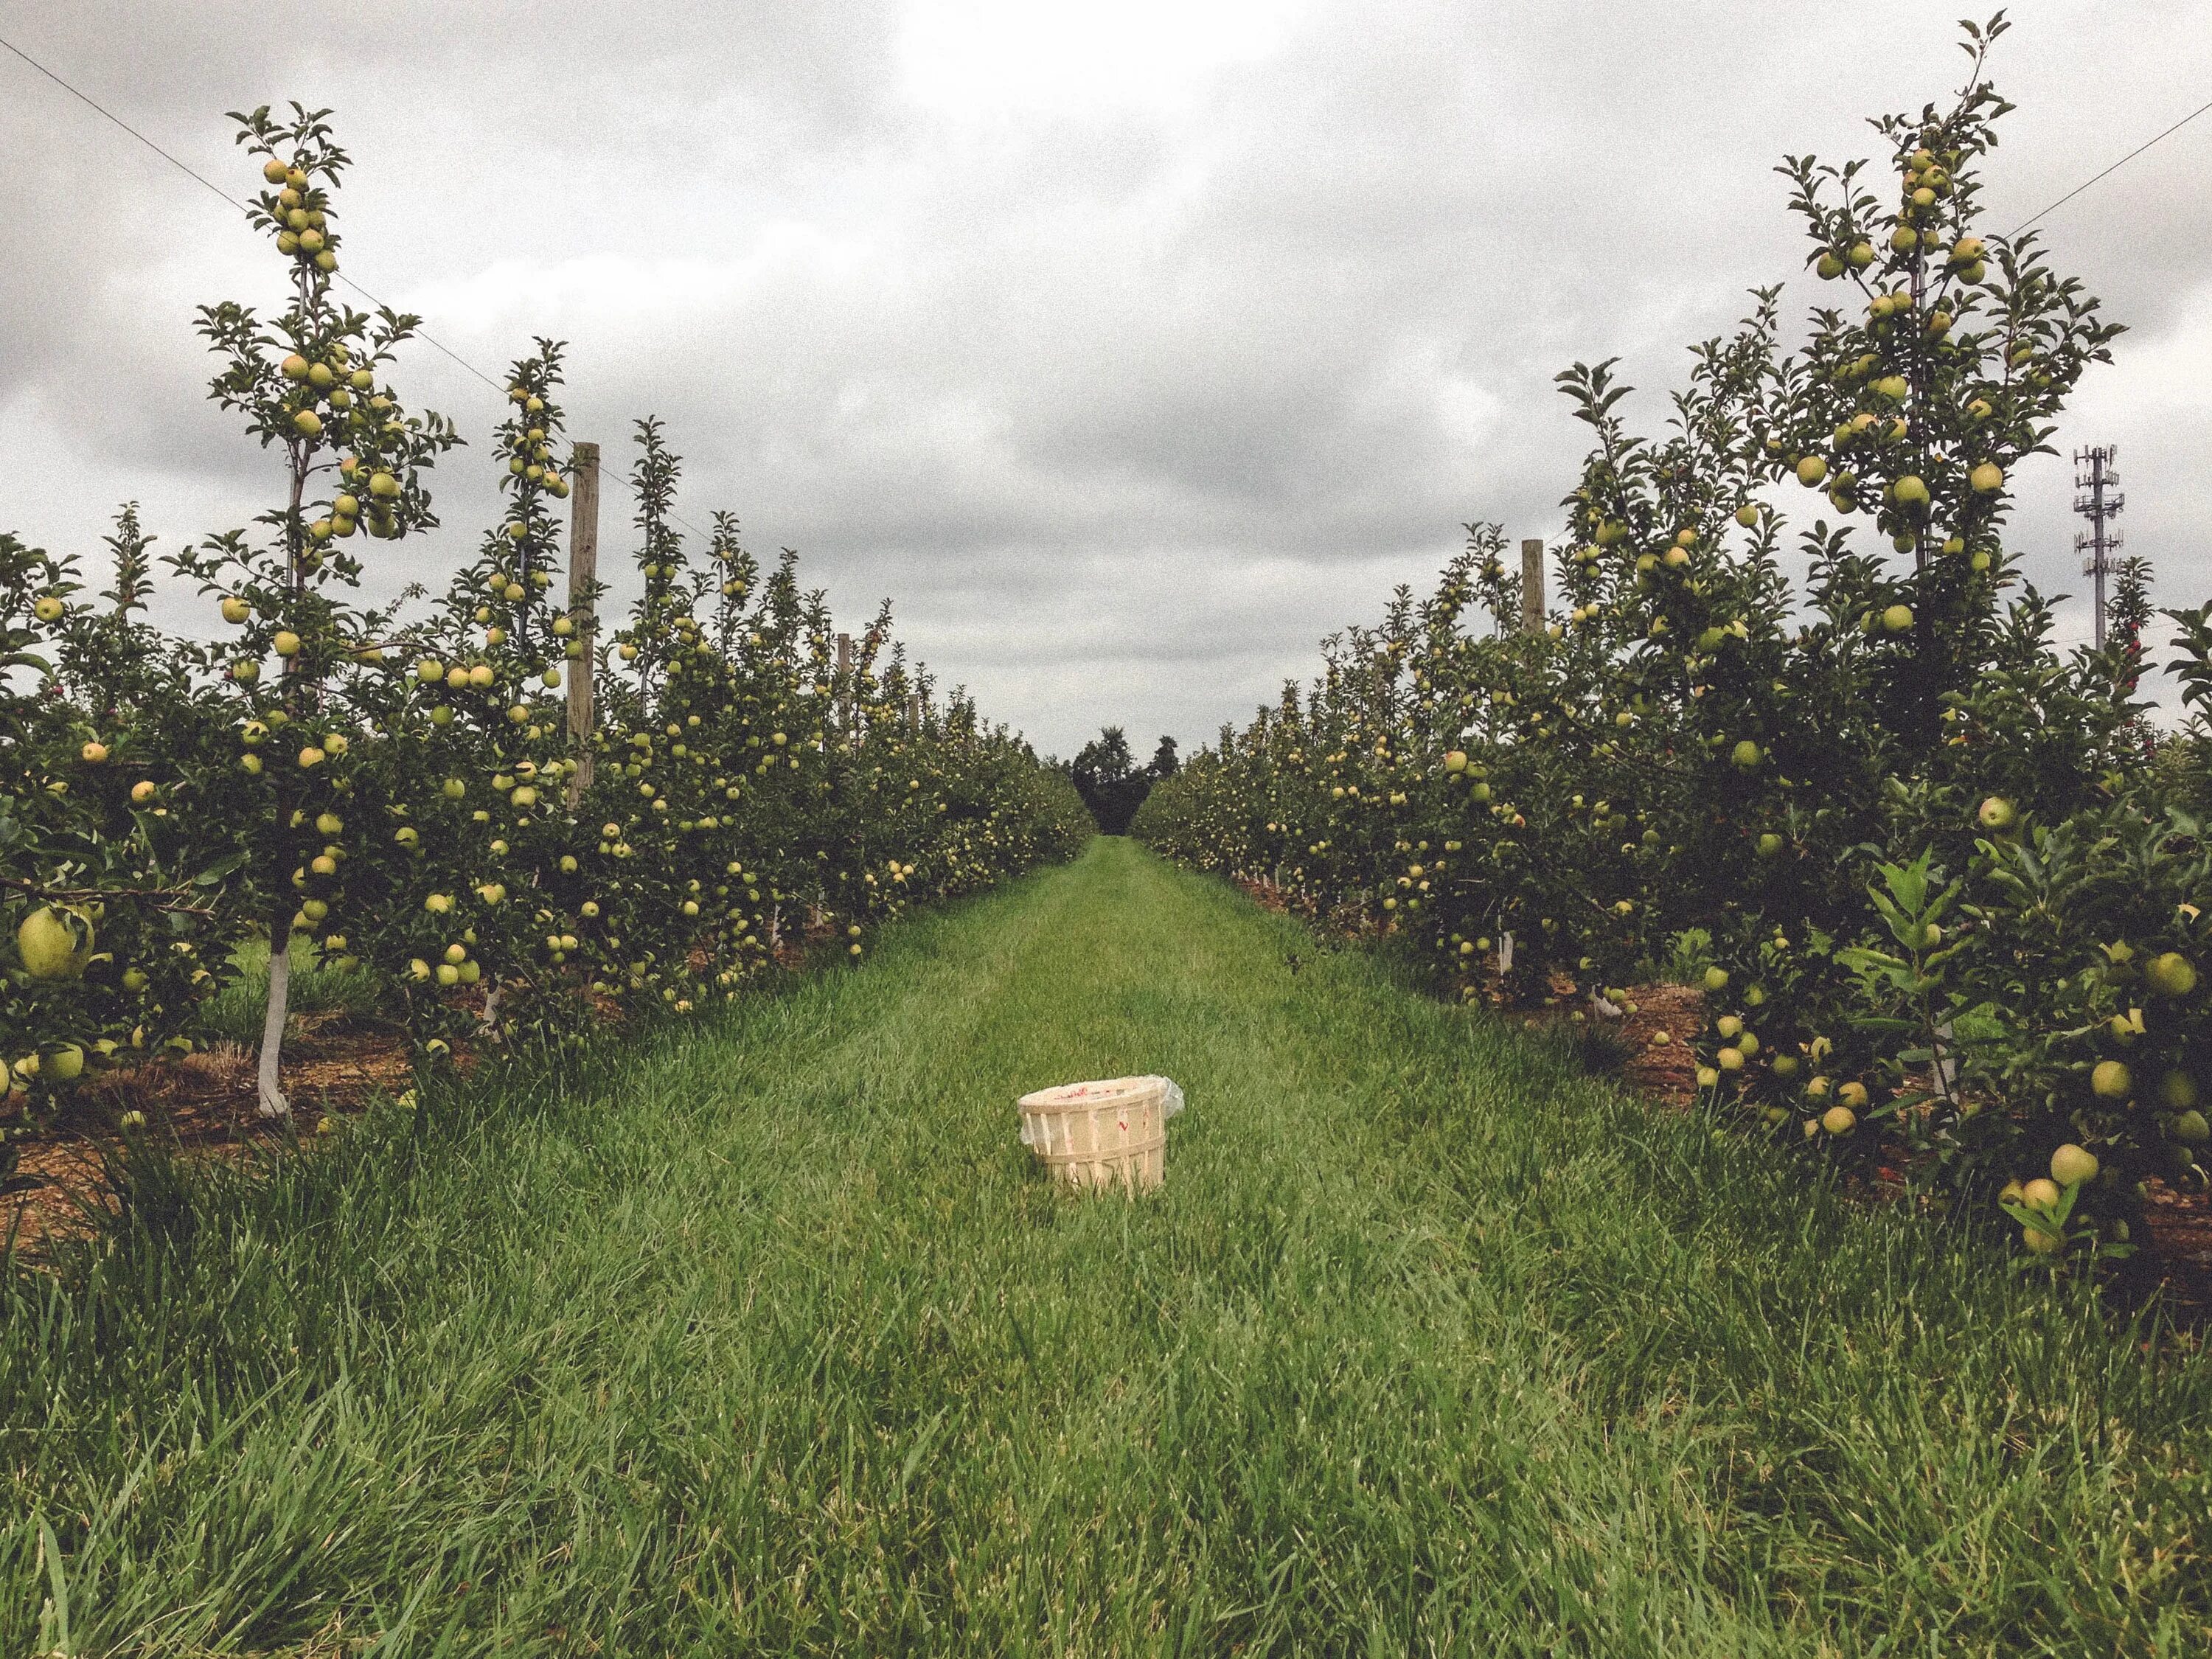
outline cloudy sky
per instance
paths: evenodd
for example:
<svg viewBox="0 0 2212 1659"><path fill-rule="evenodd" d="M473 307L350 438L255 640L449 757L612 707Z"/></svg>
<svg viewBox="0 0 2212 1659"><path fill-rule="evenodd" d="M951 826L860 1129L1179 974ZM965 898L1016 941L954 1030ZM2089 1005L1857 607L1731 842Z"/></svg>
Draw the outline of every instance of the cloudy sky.
<svg viewBox="0 0 2212 1659"><path fill-rule="evenodd" d="M1043 746L1066 754L1104 720L1196 742L1312 666L1320 635L1376 612L1395 582L1426 583L1475 517L1551 535L1582 444L1549 377L1572 360L1620 356L1654 425L1690 342L1728 325L1755 282L1811 286L1774 163L1784 153L1871 154L1864 116L1944 97L1959 80L1955 3L1492 3L1483 0L733 0L685 4L263 3L0 0L0 34L238 193L254 184L222 112L289 97L332 106L357 167L340 203L349 274L494 374L540 332L572 343L571 433L621 452L634 419L658 413L686 459L685 516L736 510L757 552L799 548L807 573L854 622L890 594L917 650ZM272 464L205 402L196 303L273 298L276 262L230 210L4 52L0 56L0 524L46 547L93 551L116 501L135 497L166 547L246 520L276 493ZM2165 603L2212 597L2212 198L2209 114L2046 221L2048 244L2133 330L2087 385L2057 442L2120 445L2130 549L2154 558ZM2212 37L2201 2L2033 0L1999 48L1995 74L2017 109L1988 179L1991 228L2005 229L2212 96ZM467 450L440 469L443 532L375 552L374 591L443 578L491 512L490 467ZM2045 587L2079 592L2064 456L2027 471L2014 538ZM484 437L497 395L429 349L403 361L402 392ZM605 548L626 550L627 494L610 489Z"/></svg>

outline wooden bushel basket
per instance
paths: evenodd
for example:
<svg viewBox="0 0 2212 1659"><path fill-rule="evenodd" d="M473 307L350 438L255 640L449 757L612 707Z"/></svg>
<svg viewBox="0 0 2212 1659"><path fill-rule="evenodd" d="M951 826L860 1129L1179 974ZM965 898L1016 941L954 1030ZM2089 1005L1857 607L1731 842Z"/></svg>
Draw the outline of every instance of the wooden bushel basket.
<svg viewBox="0 0 2212 1659"><path fill-rule="evenodd" d="M1066 1186L1083 1190L1121 1186L1132 1194L1157 1188L1164 1179L1166 1120L1182 1106L1181 1091L1165 1078L1133 1077L1065 1085L1033 1092L1020 1097L1021 1139Z"/></svg>

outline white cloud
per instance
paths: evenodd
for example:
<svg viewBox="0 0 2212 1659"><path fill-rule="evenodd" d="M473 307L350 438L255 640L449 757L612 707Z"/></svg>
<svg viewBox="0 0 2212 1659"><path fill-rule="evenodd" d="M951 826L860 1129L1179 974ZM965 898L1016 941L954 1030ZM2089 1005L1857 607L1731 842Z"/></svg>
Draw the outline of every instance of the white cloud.
<svg viewBox="0 0 2212 1659"><path fill-rule="evenodd" d="M905 95L942 118L964 122L1016 117L1060 118L1133 106L1160 112L1186 108L1221 70L1263 59L1279 47L1303 7L1279 0L917 0L907 8L899 36L900 85Z"/></svg>
<svg viewBox="0 0 2212 1659"><path fill-rule="evenodd" d="M1951 8L1875 0L1841 11L1760 3L1514 8L1458 0L735 0L631 10L553 0L523 11L399 0L366 32L356 7L302 3L278 29L244 0L83 0L9 21L21 42L219 181L243 178L220 112L290 94L332 106L358 166L342 201L349 271L495 375L540 331L571 342L570 428L622 465L631 422L658 412L685 460L684 515L732 507L762 552L792 544L844 615L894 595L913 646L989 708L1066 752L1103 722L1199 738L1314 665L1322 635L1380 611L1394 582L1428 583L1472 517L1549 532L1583 443L1550 379L1566 362L1620 355L1641 420L1656 426L1692 341L1729 327L1753 284L1799 276L1804 249L1772 166L1784 152L1867 153L1866 114L1944 97L1958 75ZM266 258L228 210L9 59L0 68L0 522L48 545L93 550L115 501L137 496L167 544L251 519L273 488L268 461L200 398L209 364L190 326L198 301L273 295ZM2212 447L2212 303L2200 176L2212 143L2208 117L2051 218L2050 247L2136 329L2090 378L2055 442L2121 444L2130 547L2155 559L2163 603L2212 593L2212 505L2198 458ZM2212 37L2172 0L2055 0L2019 15L1995 68L2019 108L1989 173L1993 218L2024 217L2202 100ZM440 579L490 510L491 469L466 450L441 469L446 532L380 551L372 592ZM2045 587L2076 592L2069 465L2046 458L2022 469L2014 537ZM404 360L401 390L483 435L497 396L430 349ZM603 544L620 552L629 503L614 489Z"/></svg>

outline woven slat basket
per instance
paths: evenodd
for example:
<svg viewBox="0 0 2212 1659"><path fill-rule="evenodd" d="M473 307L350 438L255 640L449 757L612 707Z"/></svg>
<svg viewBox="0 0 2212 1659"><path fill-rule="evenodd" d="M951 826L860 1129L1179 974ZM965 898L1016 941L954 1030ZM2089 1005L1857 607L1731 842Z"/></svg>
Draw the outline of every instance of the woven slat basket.
<svg viewBox="0 0 2212 1659"><path fill-rule="evenodd" d="M1158 1187L1164 1179L1166 1120L1182 1105L1180 1089L1164 1077L1131 1077L1060 1085L1024 1095L1018 1103L1022 1125L1021 1138L1065 1185L1082 1190L1121 1186L1132 1194Z"/></svg>

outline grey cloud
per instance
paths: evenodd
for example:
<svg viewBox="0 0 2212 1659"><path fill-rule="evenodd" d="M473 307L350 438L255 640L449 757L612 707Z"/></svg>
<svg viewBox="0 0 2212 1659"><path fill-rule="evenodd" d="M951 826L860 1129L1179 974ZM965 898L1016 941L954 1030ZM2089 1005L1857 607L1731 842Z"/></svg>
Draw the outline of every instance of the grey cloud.
<svg viewBox="0 0 2212 1659"><path fill-rule="evenodd" d="M1829 9L1754 1L1515 8L1455 0L1190 0L1167 28L1139 7L1115 11L1164 60L1245 11L1278 20L1162 94L1012 95L977 64L979 109L913 95L908 46L933 8L888 0L645 6L404 4L389 8L105 3L10 13L8 33L217 179L243 180L220 112L292 95L333 106L358 167L342 204L349 271L494 374L540 331L572 341L571 428L624 465L629 422L657 411L687 460L684 515L737 509L757 551L799 546L809 577L856 619L891 593L914 647L991 709L1064 753L1103 720L1199 739L1311 669L1321 635L1380 611L1394 582L1427 583L1471 517L1548 532L1582 446L1550 377L1569 361L1619 355L1655 428L1692 341L1730 325L1752 285L1789 277L1802 304L1803 246L1772 167L1784 153L1869 154L1867 114L1946 97L1958 78L1952 8L1890 0ZM137 495L167 544L251 518L270 489L266 462L198 397L209 368L189 325L198 300L273 297L264 259L221 205L3 58L0 65L0 219L13 228L0 274L0 521L48 544L91 550L114 500ZM2165 601L2203 597L2212 307L2201 187L2210 117L2051 218L2049 246L2134 328L2057 439L2122 443L2134 547L2157 558ZM1998 83L2021 105L1988 175L1993 225L2024 217L2200 100L2212 49L2191 5L2057 0L2024 12L1997 53ZM489 465L464 450L442 468L443 532L380 552L374 591L441 578L493 508ZM2045 587L2075 592L2066 465L2026 468L2014 538ZM401 386L482 437L497 399L434 352L412 352ZM626 546L627 496L610 492L607 545ZM1007 9L1006 30L1036 29L1052 9Z"/></svg>

